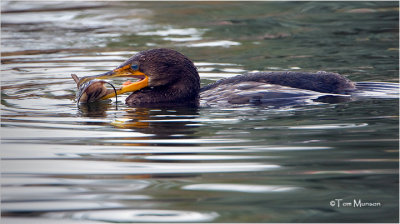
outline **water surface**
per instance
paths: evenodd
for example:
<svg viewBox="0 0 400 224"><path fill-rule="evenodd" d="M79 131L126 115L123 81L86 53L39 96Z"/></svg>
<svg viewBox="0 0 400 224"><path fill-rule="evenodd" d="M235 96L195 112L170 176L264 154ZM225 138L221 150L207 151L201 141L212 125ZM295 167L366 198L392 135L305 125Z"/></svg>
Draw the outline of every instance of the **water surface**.
<svg viewBox="0 0 400 224"><path fill-rule="evenodd" d="M191 2L22 2L2 1L1 145L2 223L102 223L177 222L398 222L399 197L398 184L398 98L372 97L347 102L280 108L247 105L233 108L131 108L124 105L124 98L78 107L74 101L76 86L69 74L93 75L110 70L138 51L159 47L173 48L190 57L198 68L202 85L227 77L255 70L317 71L322 70L340 73L355 81L398 82L398 2L388 2L213 2L209 3ZM120 84L125 80L115 80L115 84ZM361 206L359 201L370 204Z"/></svg>

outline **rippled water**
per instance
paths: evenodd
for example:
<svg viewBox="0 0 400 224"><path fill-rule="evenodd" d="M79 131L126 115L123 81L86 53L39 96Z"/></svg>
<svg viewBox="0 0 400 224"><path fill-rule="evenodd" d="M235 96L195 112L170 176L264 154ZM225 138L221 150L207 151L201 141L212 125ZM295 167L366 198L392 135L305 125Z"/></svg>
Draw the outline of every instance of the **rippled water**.
<svg viewBox="0 0 400 224"><path fill-rule="evenodd" d="M276 109L260 106L247 106L235 108L131 108L124 105L124 97L112 101L77 107L74 101L76 86L69 74L92 75L112 69L136 52L155 47L175 48L190 57L198 68L203 85L219 79L254 70L279 70L332 71L341 73L356 81L375 81L398 82L398 2L261 2L256 3L230 2L209 3L191 2L56 2L16 2L2 1L1 145L2 223L124 223L149 222L398 222L399 197L398 184L398 98L373 97L335 104L322 104ZM117 85L125 80L116 80Z"/></svg>

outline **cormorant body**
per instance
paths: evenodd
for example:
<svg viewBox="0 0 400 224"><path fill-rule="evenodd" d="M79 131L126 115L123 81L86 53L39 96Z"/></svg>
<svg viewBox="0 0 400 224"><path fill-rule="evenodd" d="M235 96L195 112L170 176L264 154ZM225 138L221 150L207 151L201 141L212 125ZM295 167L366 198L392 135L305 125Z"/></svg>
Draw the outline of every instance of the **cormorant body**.
<svg viewBox="0 0 400 224"><path fill-rule="evenodd" d="M131 107L144 106L176 106L180 105L195 106L230 106L246 104L263 104L275 106L302 104L323 99L327 96L338 97L348 96L354 93L362 92L362 88L358 88L357 84L339 74L321 71L316 73L302 72L264 72L248 73L229 78L223 79L200 88L200 78L196 68L191 60L179 52L168 49L153 49L137 53L114 70L100 75L84 77L77 82L78 86L94 79L106 79L116 77L137 77L139 81L122 87L116 93L132 92L130 96L126 98L126 103ZM107 99L116 95L109 91L102 99ZM393 85L389 88L398 91L398 85ZM367 84L360 87L371 86Z"/></svg>

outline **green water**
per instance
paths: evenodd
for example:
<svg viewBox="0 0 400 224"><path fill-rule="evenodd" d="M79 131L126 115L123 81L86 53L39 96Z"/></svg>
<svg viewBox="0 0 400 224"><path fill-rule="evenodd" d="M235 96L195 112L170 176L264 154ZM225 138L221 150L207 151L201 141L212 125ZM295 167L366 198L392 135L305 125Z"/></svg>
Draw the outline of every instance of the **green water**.
<svg viewBox="0 0 400 224"><path fill-rule="evenodd" d="M77 107L74 101L76 86L69 74L93 75L113 69L137 51L159 47L171 48L180 51L193 60L199 71L202 85L249 71L325 71L338 72L355 81L398 82L399 41L398 2L38 2L2 1L1 30L2 65L1 70L1 195L2 223L122 223L157 222L399 222L399 163L398 98L374 96L335 104L319 104L276 109L260 106L247 106L236 108L131 108L124 105L124 96L120 97L116 109L114 100L93 105Z"/></svg>

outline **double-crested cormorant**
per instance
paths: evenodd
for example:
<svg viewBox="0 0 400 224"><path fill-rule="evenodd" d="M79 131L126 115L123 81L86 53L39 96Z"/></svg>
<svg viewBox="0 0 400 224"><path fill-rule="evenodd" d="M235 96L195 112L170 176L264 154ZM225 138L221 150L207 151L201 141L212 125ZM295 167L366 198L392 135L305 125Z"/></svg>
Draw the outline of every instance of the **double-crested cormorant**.
<svg viewBox="0 0 400 224"><path fill-rule="evenodd" d="M126 92L134 92L126 99L126 103L131 106L172 105L204 105L259 103L264 104L277 104L314 99L321 96L341 94L346 94L357 89L355 83L336 73L320 72L315 73L293 72L265 72L249 73L221 80L200 89L200 78L196 68L191 60L179 52L169 49L153 49L137 53L115 69L100 75L84 77L76 81L79 88L90 80L99 79L107 79L115 77L134 77L140 79L136 82L124 85L116 91L109 90L105 93L101 83L97 85L103 90L98 99L107 99Z"/></svg>

